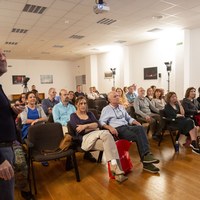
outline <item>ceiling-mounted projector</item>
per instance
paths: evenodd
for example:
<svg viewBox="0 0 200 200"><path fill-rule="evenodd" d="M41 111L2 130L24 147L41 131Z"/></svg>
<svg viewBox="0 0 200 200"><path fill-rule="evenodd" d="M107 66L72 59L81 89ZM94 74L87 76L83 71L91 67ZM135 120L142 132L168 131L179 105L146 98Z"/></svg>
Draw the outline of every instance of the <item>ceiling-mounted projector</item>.
<svg viewBox="0 0 200 200"><path fill-rule="evenodd" d="M93 9L96 14L103 13L103 12L107 12L111 9L101 0L98 1L98 0L96 1L96 5L94 5Z"/></svg>

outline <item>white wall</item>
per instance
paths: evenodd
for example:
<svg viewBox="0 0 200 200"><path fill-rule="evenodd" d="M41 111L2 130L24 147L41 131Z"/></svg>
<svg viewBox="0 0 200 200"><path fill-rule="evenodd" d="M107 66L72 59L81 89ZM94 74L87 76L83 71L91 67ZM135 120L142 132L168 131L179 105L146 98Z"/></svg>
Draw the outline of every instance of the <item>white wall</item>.
<svg viewBox="0 0 200 200"><path fill-rule="evenodd" d="M200 53L200 36L199 38L200 33L200 29L190 30L190 68L189 81L189 85L194 87L196 88L200 87Z"/></svg>
<svg viewBox="0 0 200 200"><path fill-rule="evenodd" d="M74 90L75 88L75 83L74 79L75 75L74 74L76 73L73 67L73 63L72 62L64 61L58 61L36 60L25 60L7 59L8 65L9 65L13 66L8 68L8 72L1 77L0 82L3 86L5 93L9 96L7 97L11 98L11 94L15 94L22 93L23 89L22 85L13 85L12 82L12 75L25 75L28 77L30 77L30 81L28 83L28 88L31 89L31 85L36 85L36 87L39 92L43 92L47 94L46 95L47 98L48 89L51 87L55 87L58 93L61 88L65 88ZM53 75L53 84L41 84L40 81L40 75Z"/></svg>

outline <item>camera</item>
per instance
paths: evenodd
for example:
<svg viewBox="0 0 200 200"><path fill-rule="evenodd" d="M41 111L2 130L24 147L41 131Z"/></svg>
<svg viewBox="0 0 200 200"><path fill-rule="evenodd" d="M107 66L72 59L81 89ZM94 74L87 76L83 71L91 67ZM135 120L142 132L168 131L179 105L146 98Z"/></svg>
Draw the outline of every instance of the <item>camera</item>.
<svg viewBox="0 0 200 200"><path fill-rule="evenodd" d="M172 61L168 62L164 62L164 63L166 66L168 72L172 71L171 70Z"/></svg>
<svg viewBox="0 0 200 200"><path fill-rule="evenodd" d="M27 82L31 79L29 77L25 77L23 80L23 85L27 85Z"/></svg>

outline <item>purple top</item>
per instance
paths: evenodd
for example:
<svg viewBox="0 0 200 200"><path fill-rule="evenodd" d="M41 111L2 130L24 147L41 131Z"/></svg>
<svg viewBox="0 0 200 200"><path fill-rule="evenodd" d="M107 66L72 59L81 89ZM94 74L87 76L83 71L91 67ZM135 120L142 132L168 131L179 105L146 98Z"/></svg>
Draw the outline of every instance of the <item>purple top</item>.
<svg viewBox="0 0 200 200"><path fill-rule="evenodd" d="M87 112L88 118L86 119L80 119L76 113L72 113L70 117L70 123L74 131L76 132L76 129L77 125L82 125L96 122L97 124L98 122L98 120L97 120L92 112ZM84 135L85 134L86 134L84 129L83 131L78 134Z"/></svg>

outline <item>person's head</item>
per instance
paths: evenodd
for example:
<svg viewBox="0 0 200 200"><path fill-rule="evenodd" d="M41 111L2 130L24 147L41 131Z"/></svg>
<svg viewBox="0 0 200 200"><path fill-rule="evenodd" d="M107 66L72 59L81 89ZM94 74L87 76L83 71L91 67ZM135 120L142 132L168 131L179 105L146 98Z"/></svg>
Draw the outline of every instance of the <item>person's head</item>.
<svg viewBox="0 0 200 200"><path fill-rule="evenodd" d="M21 93L20 98L19 99L20 103L25 103L26 101L26 93Z"/></svg>
<svg viewBox="0 0 200 200"><path fill-rule="evenodd" d="M66 89L61 89L60 93L59 91L60 98L62 103L64 104L68 103L69 99L68 94Z"/></svg>
<svg viewBox="0 0 200 200"><path fill-rule="evenodd" d="M153 92L155 92L156 86L155 85L151 85L153 86L149 86L153 89Z"/></svg>
<svg viewBox="0 0 200 200"><path fill-rule="evenodd" d="M119 99L120 101L119 94L117 92L113 91L111 91L108 95L108 99L111 104L111 105L116 106L119 104Z"/></svg>
<svg viewBox="0 0 200 200"><path fill-rule="evenodd" d="M190 87L186 90L185 94L185 98L194 99L196 96L196 89L194 87Z"/></svg>
<svg viewBox="0 0 200 200"><path fill-rule="evenodd" d="M128 87L125 86L123 89L124 93L126 94L128 91Z"/></svg>
<svg viewBox="0 0 200 200"><path fill-rule="evenodd" d="M133 86L129 86L128 88L128 92L131 93L135 92L134 91L134 87Z"/></svg>
<svg viewBox="0 0 200 200"><path fill-rule="evenodd" d="M55 89L56 88L49 88L48 92L49 96L50 99L54 99L56 97L56 93L57 93Z"/></svg>
<svg viewBox="0 0 200 200"><path fill-rule="evenodd" d="M89 89L90 93L93 93L94 92L93 87L90 87Z"/></svg>
<svg viewBox="0 0 200 200"><path fill-rule="evenodd" d="M175 104L177 101L177 96L175 92L169 92L166 96L166 102L170 104Z"/></svg>
<svg viewBox="0 0 200 200"><path fill-rule="evenodd" d="M122 89L121 88L117 88L116 91L118 93L119 97L123 97L124 94Z"/></svg>
<svg viewBox="0 0 200 200"><path fill-rule="evenodd" d="M200 88L199 86L198 90L199 96L200 94Z"/></svg>
<svg viewBox="0 0 200 200"><path fill-rule="evenodd" d="M151 87L147 89L147 96L150 97L148 96L153 97L153 93L154 95L153 90Z"/></svg>
<svg viewBox="0 0 200 200"><path fill-rule="evenodd" d="M39 97L39 93L38 92L36 89L33 89L32 92L36 95L34 96Z"/></svg>
<svg viewBox="0 0 200 200"><path fill-rule="evenodd" d="M26 103L29 105L35 105L36 103L36 97L34 92L30 91L26 93Z"/></svg>
<svg viewBox="0 0 200 200"><path fill-rule="evenodd" d="M156 90L155 88L154 96L153 97L157 99L162 99L163 93L163 91L162 90L157 88Z"/></svg>
<svg viewBox="0 0 200 200"><path fill-rule="evenodd" d="M69 100L73 100L75 97L74 92L73 91L69 91L68 94L68 96Z"/></svg>
<svg viewBox="0 0 200 200"><path fill-rule="evenodd" d="M134 83L132 86L134 91L138 90L137 89L137 85Z"/></svg>
<svg viewBox="0 0 200 200"><path fill-rule="evenodd" d="M77 109L77 111L82 112L87 112L88 107L87 104L86 98L84 96L80 96L76 98L78 99L75 100L75 105Z"/></svg>
<svg viewBox="0 0 200 200"><path fill-rule="evenodd" d="M0 76L1 76L5 73L7 72L7 63L6 56L1 48L0 49Z"/></svg>
<svg viewBox="0 0 200 200"><path fill-rule="evenodd" d="M32 90L36 90L36 86L34 85L32 85L31 88Z"/></svg>
<svg viewBox="0 0 200 200"><path fill-rule="evenodd" d="M97 90L95 86L91 87L93 88L93 92L96 92Z"/></svg>
<svg viewBox="0 0 200 200"><path fill-rule="evenodd" d="M113 86L111 89L111 91L116 91L116 88Z"/></svg>
<svg viewBox="0 0 200 200"><path fill-rule="evenodd" d="M78 91L76 92L81 92L81 85L77 85L76 90Z"/></svg>
<svg viewBox="0 0 200 200"><path fill-rule="evenodd" d="M143 98L144 96L145 98L145 92L144 88L140 87L139 89L138 87L138 96Z"/></svg>

